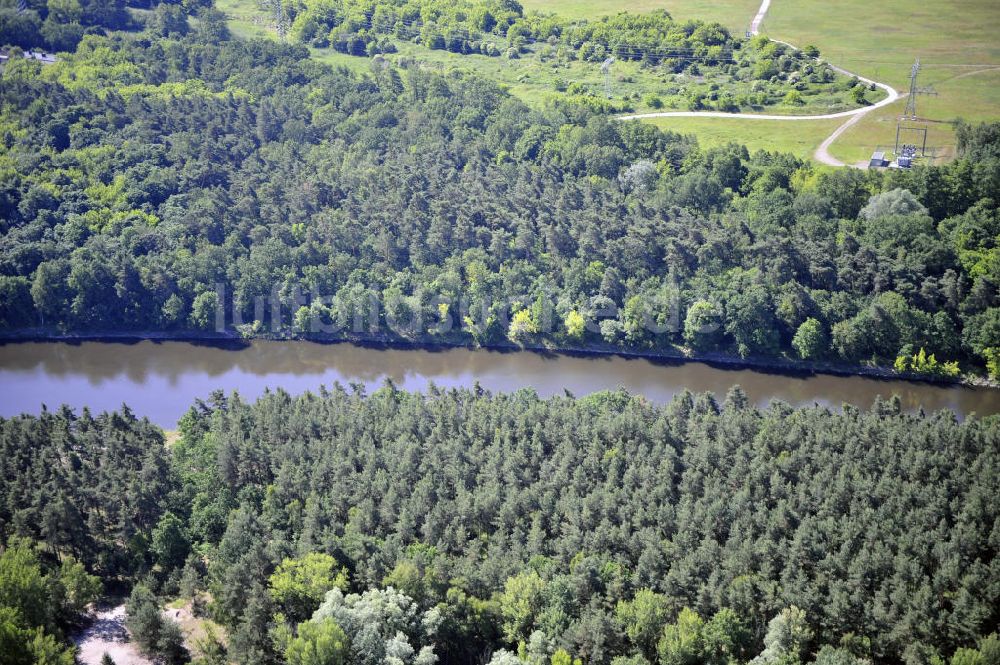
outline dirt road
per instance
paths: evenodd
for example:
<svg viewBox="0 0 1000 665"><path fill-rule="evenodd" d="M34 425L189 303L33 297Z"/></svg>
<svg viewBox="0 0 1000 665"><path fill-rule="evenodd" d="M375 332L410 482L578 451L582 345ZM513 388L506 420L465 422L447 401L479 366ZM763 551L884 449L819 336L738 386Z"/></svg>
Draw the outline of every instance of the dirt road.
<svg viewBox="0 0 1000 665"><path fill-rule="evenodd" d="M752 35L758 35L759 33L760 26L766 15L770 7L771 0L762 0L762 3L751 24L750 31Z"/></svg>

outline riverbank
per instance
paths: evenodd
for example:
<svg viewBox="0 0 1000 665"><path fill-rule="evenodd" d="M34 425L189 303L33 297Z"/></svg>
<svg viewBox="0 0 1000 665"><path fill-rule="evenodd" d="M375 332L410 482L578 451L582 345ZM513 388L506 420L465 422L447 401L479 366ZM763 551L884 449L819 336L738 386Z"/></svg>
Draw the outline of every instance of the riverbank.
<svg viewBox="0 0 1000 665"><path fill-rule="evenodd" d="M830 361L805 361L786 358L755 356L744 358L721 352L698 353L679 347L672 349L628 349L608 344L566 345L543 340L521 345L506 341L480 345L439 337L405 338L393 335L260 334L248 339L233 331L222 333L208 333L201 331L102 331L70 333L39 329L0 334L0 344L27 342L109 342L124 343L144 341L163 342L181 342L235 348L248 345L254 340L293 342L303 341L321 344L351 344L362 347L430 351L448 349L484 350L504 352L523 351L571 356L608 356L674 363L702 363L713 367L747 370L798 377L814 375L825 375L837 377L857 377L935 385L953 385L1000 390L1000 382L981 375L966 373L957 378L898 371L888 367L842 363Z"/></svg>
<svg viewBox="0 0 1000 665"><path fill-rule="evenodd" d="M92 341L77 339L0 345L0 388L7 398L0 403L0 418L66 405L78 412L87 407L93 414L128 407L137 415L146 416L165 429L175 429L180 418L199 400L212 400L217 395L238 393L241 400L253 400L277 390L294 395L336 388L372 392L390 382L401 390L416 392L479 388L500 395L529 389L543 399L568 394L581 397L597 392L623 390L657 404L666 404L685 391L713 394L721 401L734 385L740 385L751 402L764 409L774 400L796 407L822 407L837 411L846 405L868 411L877 400L898 396L902 410L913 413L949 410L960 419L973 414L983 417L1000 414L1000 390L901 379L891 376L832 375L805 371L800 367L752 367L746 362L724 357L723 362L624 352L602 353L589 349L518 348L510 346L474 349L445 344L421 345L366 340L360 343L317 343L312 341L212 339L178 341L115 337Z"/></svg>

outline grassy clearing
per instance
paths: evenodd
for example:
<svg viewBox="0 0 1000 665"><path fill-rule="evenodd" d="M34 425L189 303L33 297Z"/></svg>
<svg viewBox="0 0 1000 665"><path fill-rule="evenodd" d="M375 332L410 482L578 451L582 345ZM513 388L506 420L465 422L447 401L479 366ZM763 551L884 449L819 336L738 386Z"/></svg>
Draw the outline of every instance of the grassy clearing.
<svg viewBox="0 0 1000 665"><path fill-rule="evenodd" d="M689 134L695 134L702 146L710 147L734 143L746 145L750 151L765 150L791 153L801 158L810 158L817 146L841 124L842 120L825 120L786 122L778 121L719 118L655 118L648 121L663 129Z"/></svg>
<svg viewBox="0 0 1000 665"><path fill-rule="evenodd" d="M952 77L934 84L940 94L936 97L921 97L918 103L919 117L935 119L925 124L928 128L928 146L935 151L938 161L946 161L954 156L955 138L952 121L960 117L968 121L979 121L1000 118L1000 69L972 74L964 73L960 78ZM897 118L905 109L905 99L871 114L845 132L831 147L830 152L841 161L852 162L867 159L876 146L892 149L894 143ZM919 137L910 134L906 142L915 142ZM966 101L956 109L955 99Z"/></svg>
<svg viewBox="0 0 1000 665"><path fill-rule="evenodd" d="M759 6L759 0L723 0L719 1L705 0L524 0L522 4L526 10L534 10L559 14L571 18L582 18L589 19L625 11L632 13L642 13L664 8L674 17L682 20L699 19L718 22L741 34L745 31Z"/></svg>
<svg viewBox="0 0 1000 665"><path fill-rule="evenodd" d="M727 72L724 67L703 67L701 72L672 73L661 67L651 67L636 61L617 61L612 68L611 108L625 112L648 112L658 110L688 110L694 108L752 111L794 115L807 115L841 111L856 107L846 77L830 83L811 82L803 83L795 101L786 97L793 88L790 81L744 81L745 73ZM461 54L427 48L423 44L394 39L398 52L386 56L390 62L415 61L442 71L457 70L475 71L508 87L511 92L530 104L544 103L548 99L573 95L605 99L605 82L599 63L565 58L547 45L537 45L517 59ZM239 37L278 37L256 0L218 0L217 6L228 16L232 31ZM318 60L358 71L368 70L371 62L369 58L348 56L329 48L313 48L312 53ZM868 93L869 102L879 101L884 94L880 90ZM812 70L810 65L801 72L804 81ZM556 10L563 8L563 2L545 8ZM692 104L694 98L702 101Z"/></svg>
<svg viewBox="0 0 1000 665"><path fill-rule="evenodd" d="M883 0L877 3L852 0L830 3L813 0L779 0L773 4L762 28L766 34L801 45L816 44L826 59L845 68L888 83L905 92L909 85L909 72L914 58L921 57L920 85L933 87L939 95L918 98L918 116L928 120L928 145L935 150L939 163L954 156L955 140L952 122L959 117L969 121L1000 119L1000 70L1000 43L995 36L1000 30L1000 10L993 0L953 0L918 6L898 0ZM813 149L836 128L823 123L770 123L739 120L671 119L677 127L687 126L707 146L735 139L753 146L788 150L803 157L813 153L806 144L814 139ZM897 118L905 107L905 99L866 116L842 135L830 148L831 154L848 164L867 160L876 147L893 147Z"/></svg>
<svg viewBox="0 0 1000 665"><path fill-rule="evenodd" d="M997 72L974 74L979 70L1000 67L1000 10L995 0L944 0L935 3L915 4L901 0L842 0L835 3L784 0L773 3L762 29L767 34L799 44L813 43L820 48L825 58L850 70L887 82L901 91L908 91L910 68L915 58L921 58L920 85L935 87L938 97L921 96L917 103L919 116L929 121L928 143L937 148L941 159L953 156L955 145L954 134L949 122L959 117L969 120L1000 119L1000 96ZM846 162L868 158L876 145L886 146L894 143L897 116L906 105L904 101L868 116L845 133L831 148L831 153Z"/></svg>
<svg viewBox="0 0 1000 665"><path fill-rule="evenodd" d="M894 104L874 112L867 116L844 132L829 148L829 153L844 163L853 164L868 160L875 149L892 151L894 147L897 117L902 113L905 107L905 100L899 100ZM928 124L928 147L936 151L941 161L954 154L954 133L950 124L943 123ZM903 141L909 143L917 143L923 139L909 134Z"/></svg>
<svg viewBox="0 0 1000 665"><path fill-rule="evenodd" d="M820 48L825 58L848 69L883 80L902 90L907 88L910 67L916 57L920 57L927 73L940 69L955 69L954 65L1000 65L1000 42L996 36L1000 30L1000 11L995 0L943 0L932 3L913 3L906 0L840 0L834 3L815 0L777 0L772 5L761 29L765 34L801 45L814 44Z"/></svg>
<svg viewBox="0 0 1000 665"><path fill-rule="evenodd" d="M276 34L270 26L264 22L262 13L259 9L255 0L215 0L215 8L227 15L227 22L230 30L235 36L245 39L266 37L267 38L277 38Z"/></svg>
<svg viewBox="0 0 1000 665"><path fill-rule="evenodd" d="M443 71L454 70L474 71L501 83L525 102L534 105L578 89L580 94L604 98L604 79L599 64L579 61L560 62L554 58L544 59L537 54L527 54L516 60L478 55L463 55L441 50L431 50L409 42L398 42L399 53L387 56L391 62L409 58ZM698 92L708 96L708 105L718 95L727 91L737 96L751 91L751 84L720 74L695 77L683 74L671 74L649 68L638 62L624 61L614 64L611 101L618 107L642 113L660 110L688 110L688 95ZM847 91L837 90L830 86L814 87L802 92L802 104L786 104L782 99L785 89L775 85L770 94L770 103L765 106L743 109L790 115L803 115L834 112L856 108ZM317 50L320 60L357 67L345 60L361 61L363 67L368 68L368 59L344 56L329 49ZM869 101L877 101L885 95L879 90L869 93ZM663 105L655 108L648 101L653 96Z"/></svg>
<svg viewBox="0 0 1000 665"><path fill-rule="evenodd" d="M207 618L194 615L190 601L183 599L177 599L167 605L163 615L178 623L184 636L185 644L195 657L205 655L200 650L199 646L211 632L217 639L224 644L228 642L226 630L219 624Z"/></svg>

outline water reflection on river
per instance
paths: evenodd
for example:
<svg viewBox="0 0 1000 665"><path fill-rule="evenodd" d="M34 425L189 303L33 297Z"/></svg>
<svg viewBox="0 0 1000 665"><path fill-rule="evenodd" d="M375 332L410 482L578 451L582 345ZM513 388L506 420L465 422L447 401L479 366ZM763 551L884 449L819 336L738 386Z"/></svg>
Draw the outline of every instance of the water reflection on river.
<svg viewBox="0 0 1000 665"><path fill-rule="evenodd" d="M877 395L898 394L907 410L951 408L960 416L974 412L983 415L1000 413L1000 391L864 378L821 375L796 376L752 370L719 368L700 363L678 363L612 356L581 356L460 349L380 349L344 344L327 345L304 342L257 342L226 347L192 343L143 341L139 342L23 343L0 345L0 416L39 411L43 403L52 408L64 402L78 409L85 405L96 411L118 408L123 403L162 426L172 427L192 402L218 388L254 398L270 387L297 393L335 383L360 382L373 389L387 377L406 390L422 390L432 383L440 387L472 386L475 381L490 391L509 391L530 386L543 396L562 394L565 388L577 395L621 387L664 403L685 387L694 391L712 391L721 398L731 385L740 384L754 401L762 406L776 398L794 405L820 404L836 407L848 402L866 409Z"/></svg>

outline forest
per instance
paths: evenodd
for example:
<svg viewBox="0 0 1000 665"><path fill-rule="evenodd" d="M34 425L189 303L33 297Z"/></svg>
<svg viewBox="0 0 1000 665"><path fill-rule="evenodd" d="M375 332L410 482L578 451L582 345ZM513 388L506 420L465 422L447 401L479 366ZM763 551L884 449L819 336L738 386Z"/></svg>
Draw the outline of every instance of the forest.
<svg viewBox="0 0 1000 665"><path fill-rule="evenodd" d="M219 392L191 407L168 446L161 431L127 410L95 415L62 409L0 420L0 535L7 542L0 559L0 642L30 654L43 643L52 651L85 600L99 590L132 589L128 609L134 639L167 662L301 664L337 663L648 664L882 663L984 665L998 663L1000 484L1000 419L901 412L898 399L876 402L870 410L752 406L737 386L719 404L711 395L683 393L663 407L622 391L541 399L531 390L495 395L478 388L407 393L388 383L369 395L357 385L293 397L278 390L252 403ZM178 628L158 612L163 603L179 597L220 627L189 654L180 644ZM39 608L52 592L62 599L55 610Z"/></svg>
<svg viewBox="0 0 1000 665"><path fill-rule="evenodd" d="M187 14L194 13L219 19L218 13L211 9L212 0L192 0L181 3L161 3L155 0L88 0L1 0L0 5L0 46L27 49L46 49L53 52L72 52L85 35L103 35L110 31L135 31L147 28L154 32L161 31L166 25L186 23ZM141 14L129 12L129 8L150 11L148 18L141 18Z"/></svg>
<svg viewBox="0 0 1000 665"><path fill-rule="evenodd" d="M530 108L490 81L466 74L439 75L416 66L400 69L375 61L366 75L318 64L302 46L228 39L224 21L204 10L196 23L158 7L144 33L85 34L76 51L47 66L15 58L4 68L0 97L0 327L6 335L92 332L343 337L489 346L514 344L872 364L925 374L1000 373L1000 215L1000 133L996 125L960 126L960 157L950 164L887 172L821 169L787 155L729 147L702 150L694 139L641 123L616 121L586 106L569 102Z"/></svg>

